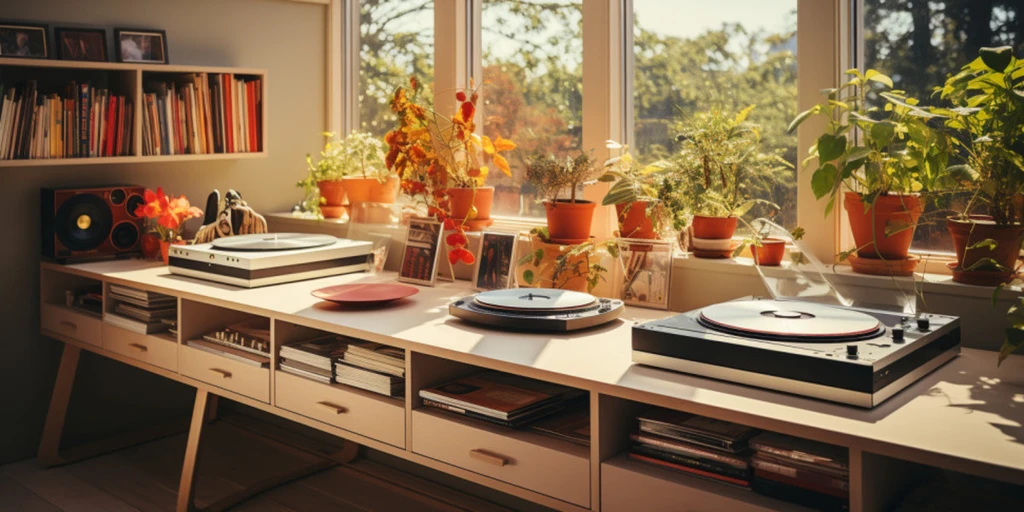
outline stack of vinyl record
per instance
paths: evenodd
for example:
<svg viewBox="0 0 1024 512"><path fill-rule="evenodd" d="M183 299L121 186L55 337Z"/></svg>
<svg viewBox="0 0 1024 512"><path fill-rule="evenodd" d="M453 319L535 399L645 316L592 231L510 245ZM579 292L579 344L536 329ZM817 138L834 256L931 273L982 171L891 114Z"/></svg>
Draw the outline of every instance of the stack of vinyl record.
<svg viewBox="0 0 1024 512"><path fill-rule="evenodd" d="M777 433L764 432L751 439L750 445L756 451L750 462L754 469L754 489L761 493L821 510L847 510L849 498L849 475L848 452L845 448Z"/></svg>
<svg viewBox="0 0 1024 512"><path fill-rule="evenodd" d="M419 390L419 395L424 401L424 406L436 408L464 416L514 428L519 428L564 410L567 403L581 396L583 392L564 386L494 371L486 371L432 388Z"/></svg>
<svg viewBox="0 0 1024 512"><path fill-rule="evenodd" d="M391 397L405 396L405 350L366 341L352 341L342 351L339 358L334 364L335 377L338 383L344 384Z"/></svg>
<svg viewBox="0 0 1024 512"><path fill-rule="evenodd" d="M262 367L269 367L270 361L270 333L269 318L258 317L236 323L224 328L203 335L202 339L191 339L186 344L196 349L222 356L244 364Z"/></svg>
<svg viewBox="0 0 1024 512"><path fill-rule="evenodd" d="M167 319L177 319L177 301L175 297L119 285L110 285L108 298L113 304L113 308L104 316L104 321L121 328L143 334L151 334L166 331L168 326L162 320Z"/></svg>
<svg viewBox="0 0 1024 512"><path fill-rule="evenodd" d="M335 381L333 365L333 360L343 352L346 342L333 334L301 342L287 345L281 347L279 367L281 371L313 380L322 383L329 384Z"/></svg>
<svg viewBox="0 0 1024 512"><path fill-rule="evenodd" d="M753 428L733 423L666 409L652 409L639 416L639 432L631 436L635 443L629 454L630 458L745 488L750 488L751 476L748 442L751 437L759 432Z"/></svg>

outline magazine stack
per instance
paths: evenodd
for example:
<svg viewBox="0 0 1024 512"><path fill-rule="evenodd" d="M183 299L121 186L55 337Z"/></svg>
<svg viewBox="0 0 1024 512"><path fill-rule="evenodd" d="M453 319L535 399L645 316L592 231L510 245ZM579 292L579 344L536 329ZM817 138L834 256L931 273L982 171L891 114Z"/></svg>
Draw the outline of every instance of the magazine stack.
<svg viewBox="0 0 1024 512"><path fill-rule="evenodd" d="M342 349L334 365L334 369L337 382L390 397L399 397L405 395L405 350L366 341L352 341Z"/></svg>
<svg viewBox="0 0 1024 512"><path fill-rule="evenodd" d="M424 401L424 406L436 408L467 417L513 428L520 428L566 409L566 404L582 396L583 392L564 386L494 371L486 371L432 388L420 390L419 395Z"/></svg>
<svg viewBox="0 0 1024 512"><path fill-rule="evenodd" d="M177 319L177 298L153 292L112 284L109 288L109 299L113 306L104 317L105 322L127 330L142 334L151 334L163 332L168 330L168 325L163 321L169 319Z"/></svg>
<svg viewBox="0 0 1024 512"><path fill-rule="evenodd" d="M281 371L327 384L335 382L333 359L341 354L346 344L342 339L334 335L328 335L309 340L287 345L281 347L279 367Z"/></svg>
<svg viewBox="0 0 1024 512"><path fill-rule="evenodd" d="M849 474L848 451L844 448L814 441L765 431L751 439L750 444L754 451L751 463L754 473L754 489L761 493L821 510L846 510L849 500Z"/></svg>

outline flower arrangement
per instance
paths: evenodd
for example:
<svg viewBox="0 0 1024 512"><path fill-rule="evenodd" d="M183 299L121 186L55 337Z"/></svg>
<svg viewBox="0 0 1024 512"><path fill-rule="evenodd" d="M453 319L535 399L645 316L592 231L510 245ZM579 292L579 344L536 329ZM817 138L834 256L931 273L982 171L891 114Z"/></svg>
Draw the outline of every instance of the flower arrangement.
<svg viewBox="0 0 1024 512"><path fill-rule="evenodd" d="M455 113L449 118L415 103L415 97L421 86L415 78L410 78L411 94L401 87L396 90L391 101L391 109L397 116L397 126L387 134L385 140L389 147L385 162L388 169L398 174L402 191L419 203L426 205L428 214L443 222L445 230L455 230L446 239L450 249L448 258L451 265L461 261L471 265L476 259L466 247L466 222L476 217L477 210L474 204L464 216L453 215L450 190L458 188L469 189L475 196L477 188L484 186L491 165L511 177L509 162L500 154L517 148L515 143L499 136L493 140L486 136L476 134L475 112L480 95L477 89L457 91L455 97L458 103Z"/></svg>
<svg viewBox="0 0 1024 512"><path fill-rule="evenodd" d="M183 195L176 198L165 194L160 187L156 192L146 189L144 197L145 203L136 208L135 215L156 222L151 231L156 233L161 242L172 243L180 241L180 230L184 222L192 218L198 218L203 216L203 211L196 207L191 206L187 198Z"/></svg>

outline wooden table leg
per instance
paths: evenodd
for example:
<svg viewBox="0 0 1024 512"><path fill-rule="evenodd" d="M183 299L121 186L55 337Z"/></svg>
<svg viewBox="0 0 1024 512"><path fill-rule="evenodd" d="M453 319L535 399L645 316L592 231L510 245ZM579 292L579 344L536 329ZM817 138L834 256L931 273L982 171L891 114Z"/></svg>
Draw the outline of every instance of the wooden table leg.
<svg viewBox="0 0 1024 512"><path fill-rule="evenodd" d="M177 512L189 512L194 509L194 497L200 445L202 430L209 410L208 405L210 396L208 392L197 388L190 427L187 442L176 508Z"/></svg>
<svg viewBox="0 0 1024 512"><path fill-rule="evenodd" d="M37 456L40 464L44 467L49 467L63 463L60 454L60 445L65 418L70 399L78 364L81 349L72 345L64 344L61 360L56 378Z"/></svg>

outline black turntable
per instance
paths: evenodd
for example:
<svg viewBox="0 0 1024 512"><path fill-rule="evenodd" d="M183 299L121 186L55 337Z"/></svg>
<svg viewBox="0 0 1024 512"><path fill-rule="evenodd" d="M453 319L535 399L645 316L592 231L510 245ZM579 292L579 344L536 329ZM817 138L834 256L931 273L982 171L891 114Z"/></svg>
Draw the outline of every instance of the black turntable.
<svg viewBox="0 0 1024 512"><path fill-rule="evenodd" d="M793 300L741 299L635 326L632 339L633 359L637 363L869 408L877 405L957 355L960 350L960 323L957 317L923 314L913 320L900 314L871 309L829 305Z"/></svg>
<svg viewBox="0 0 1024 512"><path fill-rule="evenodd" d="M540 288L520 288L514 289L488 291L453 302L449 307L450 314L463 320L481 325L527 331L550 332L563 332L579 330L605 324L619 317L624 307L622 300L598 298L585 293L563 290Z"/></svg>

